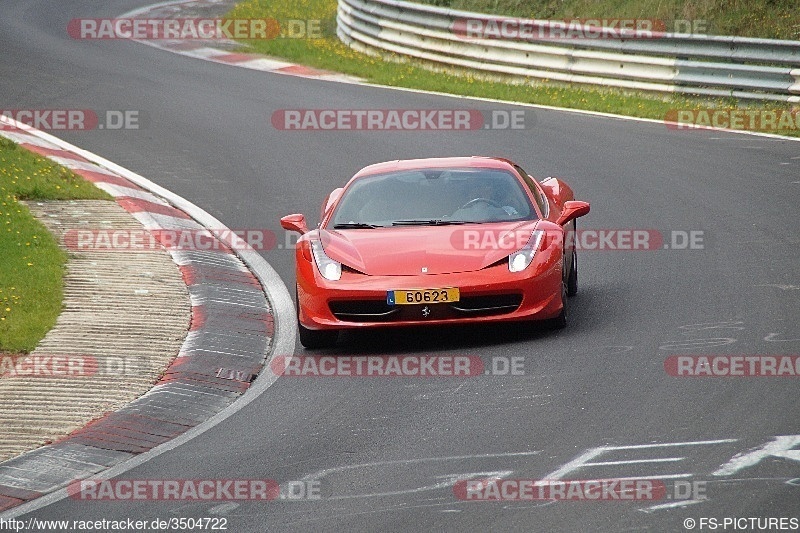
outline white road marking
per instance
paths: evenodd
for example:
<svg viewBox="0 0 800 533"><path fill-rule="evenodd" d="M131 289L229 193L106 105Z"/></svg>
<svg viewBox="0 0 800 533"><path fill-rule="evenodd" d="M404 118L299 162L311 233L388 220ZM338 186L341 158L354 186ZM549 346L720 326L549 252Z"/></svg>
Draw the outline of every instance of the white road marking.
<svg viewBox="0 0 800 533"><path fill-rule="evenodd" d="M778 339L774 338L782 334L779 333L769 333L768 335L764 337L764 341L771 342L793 342L800 341L800 338L790 339Z"/></svg>
<svg viewBox="0 0 800 533"><path fill-rule="evenodd" d="M537 450L536 451L520 452L514 452L494 454L479 454L456 456L434 457L410 459L405 459L356 464L354 465L345 465L321 470L315 473L306 475L302 479L303 481L314 480L318 479L331 473L365 467L380 466L395 464L402 464L406 463L411 464L425 462L460 460L478 458L484 458L507 457L536 455L543 452Z"/></svg>
<svg viewBox="0 0 800 533"><path fill-rule="evenodd" d="M329 496L324 499L328 500L337 500L395 496L437 490L447 488L452 486L458 481L463 479L482 478L493 479L498 480L507 478L513 474L513 470L472 472L457 474L451 474L435 476L437 478L443 478L443 480L431 485L409 489L385 492L349 495Z"/></svg>
<svg viewBox="0 0 800 533"><path fill-rule="evenodd" d="M727 476L732 475L741 470L755 465L767 457L778 457L792 460L800 462L800 449L793 449L800 446L800 435L775 436L773 441L751 451L743 454L738 454L727 463L723 465L712 474L715 476Z"/></svg>
<svg viewBox="0 0 800 533"><path fill-rule="evenodd" d="M592 464L591 460L605 453L612 451L678 447L687 446L710 445L737 442L737 439L717 439L719 440L699 441L693 441L674 443L651 444L639 445L617 446L608 446L593 448L588 450L562 467L543 477L543 479L561 479L566 475L579 469ZM691 474L658 475L658 479L663 479L677 477L686 477ZM640 463L645 462L659 462L660 457L650 460L633 460ZM618 461L617 464L627 464L633 461ZM641 476L634 479L644 479Z"/></svg>
<svg viewBox="0 0 800 533"><path fill-rule="evenodd" d="M675 462L680 461L686 459L683 457L671 457L669 458L641 459L633 460L618 461L596 462L584 463L584 466L611 466L627 464L647 463L668 462Z"/></svg>
<svg viewBox="0 0 800 533"><path fill-rule="evenodd" d="M737 342L737 339L731 338L707 338L685 341L667 341L667 343L659 346L659 349L664 350L694 350L700 348L704 348L729 345Z"/></svg>
<svg viewBox="0 0 800 533"><path fill-rule="evenodd" d="M208 509L208 514L221 515L225 515L229 512L239 507L239 504L232 502L229 502L217 505Z"/></svg>
<svg viewBox="0 0 800 533"><path fill-rule="evenodd" d="M786 284L760 284L754 286L759 287L773 287L778 288L782 290L800 290L800 286L796 285Z"/></svg>
<svg viewBox="0 0 800 533"><path fill-rule="evenodd" d="M317 481L330 474L363 468L401 464L414 464L430 462L461 460L479 458L494 458L538 455L541 451L530 451L528 452L516 452L496 454L486 454L408 459L385 461L347 465L325 469L304 476L300 481ZM454 485L458 480L478 477L505 478L512 474L514 470L500 470L502 471L472 472L434 476L443 481L438 481L431 485L395 491L326 497L325 500L332 500L364 498L401 495L441 489Z"/></svg>
<svg viewBox="0 0 800 533"><path fill-rule="evenodd" d="M680 507L684 507L695 504L704 502L709 500L703 499L695 499L693 500L681 500L673 502L662 504L655 505L650 507L639 509L641 511L647 513L658 510L676 508Z"/></svg>
<svg viewBox="0 0 800 533"><path fill-rule="evenodd" d="M698 331L702 331L712 329L733 329L740 330L745 329L743 325L744 321L724 321L720 322L700 323L679 326L678 329L687 331L682 334L687 335Z"/></svg>

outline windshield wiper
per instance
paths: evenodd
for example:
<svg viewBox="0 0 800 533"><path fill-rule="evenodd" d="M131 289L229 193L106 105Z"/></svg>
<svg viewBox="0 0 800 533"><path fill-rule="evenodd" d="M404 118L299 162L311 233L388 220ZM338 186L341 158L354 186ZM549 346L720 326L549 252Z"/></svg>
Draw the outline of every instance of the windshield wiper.
<svg viewBox="0 0 800 533"><path fill-rule="evenodd" d="M346 223L338 223L333 226L334 229L370 229L381 228L385 226L359 222L348 222Z"/></svg>
<svg viewBox="0 0 800 533"><path fill-rule="evenodd" d="M397 220L392 223L393 226L418 225L422 225L441 226L448 225L467 224L467 221L454 220L432 219L416 219L412 220Z"/></svg>

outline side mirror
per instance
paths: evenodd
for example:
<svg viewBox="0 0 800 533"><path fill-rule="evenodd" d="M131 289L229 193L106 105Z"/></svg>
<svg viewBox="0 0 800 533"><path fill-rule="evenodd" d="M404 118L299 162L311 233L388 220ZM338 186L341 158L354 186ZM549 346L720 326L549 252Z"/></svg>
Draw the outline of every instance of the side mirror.
<svg viewBox="0 0 800 533"><path fill-rule="evenodd" d="M307 226L305 218L303 214L291 214L281 218L280 221L282 228L288 231L294 231L300 233L301 235L307 233L309 230Z"/></svg>
<svg viewBox="0 0 800 533"><path fill-rule="evenodd" d="M563 225L573 220L589 213L590 209L590 204L582 201L565 201L562 211L556 222L559 225Z"/></svg>

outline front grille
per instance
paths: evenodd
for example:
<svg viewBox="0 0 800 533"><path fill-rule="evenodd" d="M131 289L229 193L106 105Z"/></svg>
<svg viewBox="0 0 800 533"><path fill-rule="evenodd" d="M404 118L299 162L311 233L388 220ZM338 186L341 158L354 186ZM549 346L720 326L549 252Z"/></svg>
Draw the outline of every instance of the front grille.
<svg viewBox="0 0 800 533"><path fill-rule="evenodd" d="M329 303L329 308L336 318L345 321L370 322L377 322L390 320L392 316L398 314L400 311L397 306L388 305L385 300L358 300L356 301L334 301Z"/></svg>
<svg viewBox="0 0 800 533"><path fill-rule="evenodd" d="M500 314L514 311L518 308L522 301L522 295L518 294L503 294L501 295L493 295L473 296L461 298L461 300L450 305L457 312L473 315L480 314Z"/></svg>
<svg viewBox="0 0 800 533"><path fill-rule="evenodd" d="M333 301L329 303L330 310L337 319L347 322L378 322L417 321L485 316L504 314L512 312L518 308L522 301L522 294L503 294L462 297L459 302L448 304L390 305L383 300Z"/></svg>

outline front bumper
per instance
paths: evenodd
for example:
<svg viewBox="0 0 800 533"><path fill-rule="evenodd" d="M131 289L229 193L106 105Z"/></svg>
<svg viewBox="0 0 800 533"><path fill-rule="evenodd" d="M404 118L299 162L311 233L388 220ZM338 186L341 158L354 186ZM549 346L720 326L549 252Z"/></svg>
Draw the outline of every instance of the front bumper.
<svg viewBox="0 0 800 533"><path fill-rule="evenodd" d="M356 328L455 324L464 323L541 320L555 318L561 311L562 270L561 255L548 250L538 252L532 264L525 270L515 273L510 272L506 262L474 272L409 276L371 276L350 272L343 272L341 279L334 282L322 279L313 263L298 256L297 287L300 324L309 329L351 329ZM454 303L389 306L386 302L387 291L417 288L440 288L457 286L460 290L460 301Z"/></svg>

